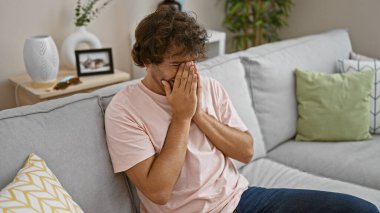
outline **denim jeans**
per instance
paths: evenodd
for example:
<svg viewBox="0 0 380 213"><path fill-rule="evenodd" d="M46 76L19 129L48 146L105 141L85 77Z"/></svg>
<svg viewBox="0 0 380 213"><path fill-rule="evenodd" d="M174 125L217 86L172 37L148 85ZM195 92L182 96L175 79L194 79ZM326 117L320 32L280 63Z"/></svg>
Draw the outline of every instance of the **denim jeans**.
<svg viewBox="0 0 380 213"><path fill-rule="evenodd" d="M354 196L340 193L329 192L313 190L295 189L269 189L257 187L250 187L242 194L241 199L237 207L235 212L240 213L262 213L266 212L275 213L340 213L379 213L379 211L375 205L367 201Z"/></svg>

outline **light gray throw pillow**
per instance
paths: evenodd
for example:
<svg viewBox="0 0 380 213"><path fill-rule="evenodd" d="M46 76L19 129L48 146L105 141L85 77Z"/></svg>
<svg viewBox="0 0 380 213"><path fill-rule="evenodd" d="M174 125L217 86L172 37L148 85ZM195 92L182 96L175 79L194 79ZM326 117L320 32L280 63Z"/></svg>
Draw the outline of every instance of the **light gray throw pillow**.
<svg viewBox="0 0 380 213"><path fill-rule="evenodd" d="M380 84L379 86L380 80L380 61L372 59L373 60L350 60L344 59L346 60L338 60L339 71L343 73L352 72L361 72L365 71L370 70L374 72L374 78L371 95L370 96L370 110L369 114L370 124L370 133L375 134L380 134Z"/></svg>

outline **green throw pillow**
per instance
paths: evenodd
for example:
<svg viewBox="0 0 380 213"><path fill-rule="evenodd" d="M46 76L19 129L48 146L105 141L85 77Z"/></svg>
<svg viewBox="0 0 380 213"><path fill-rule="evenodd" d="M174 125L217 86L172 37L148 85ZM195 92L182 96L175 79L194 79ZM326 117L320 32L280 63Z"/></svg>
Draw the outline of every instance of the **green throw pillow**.
<svg viewBox="0 0 380 213"><path fill-rule="evenodd" d="M298 110L297 131L296 140L307 141L344 141L363 140L372 138L369 132L369 98L373 83L373 72L369 71L352 73L336 74L328 74L306 71L302 71L297 69L295 73L296 77L296 91Z"/></svg>

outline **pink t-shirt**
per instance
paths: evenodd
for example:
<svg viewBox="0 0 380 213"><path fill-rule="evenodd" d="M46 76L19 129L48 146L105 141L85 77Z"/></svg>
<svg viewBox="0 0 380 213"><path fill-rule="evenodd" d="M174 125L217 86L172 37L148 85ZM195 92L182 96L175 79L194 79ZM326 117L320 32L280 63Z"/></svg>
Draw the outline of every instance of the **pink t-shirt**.
<svg viewBox="0 0 380 213"><path fill-rule="evenodd" d="M229 157L224 156L222 152L213 145L195 123L191 123L188 147L185 161L178 180L173 190L169 202L164 205L158 205L152 202L137 189L140 200L140 207L142 212L232 212L236 207L244 190L248 188L248 181L239 173ZM117 93L106 110L105 122L107 135L107 142L115 173L125 171L142 161L160 152L163 146L168 128L171 121L171 109L166 97L152 92L140 82L138 84L129 86ZM207 113L228 126L247 131L246 127L238 115L222 86L216 80L206 77L202 77L203 95L203 108Z"/></svg>

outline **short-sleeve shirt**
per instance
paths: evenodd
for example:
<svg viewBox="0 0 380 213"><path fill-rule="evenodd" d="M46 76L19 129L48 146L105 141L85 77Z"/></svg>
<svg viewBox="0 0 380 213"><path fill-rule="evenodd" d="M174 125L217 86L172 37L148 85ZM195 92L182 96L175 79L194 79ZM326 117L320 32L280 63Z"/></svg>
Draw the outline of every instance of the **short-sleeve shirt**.
<svg viewBox="0 0 380 213"><path fill-rule="evenodd" d="M248 181L238 172L231 159L225 155L209 141L205 134L192 122L190 128L189 138L186 157L181 171L168 202L164 205L158 205L148 199L141 191L137 190L140 201L141 212L232 212L237 206L243 191L247 189ZM152 156L160 153L165 141L167 132L172 116L171 108L166 97L155 93L141 83L128 86L116 94L107 108L105 119L107 138L107 142L115 173L126 171L140 162ZM224 124L242 131L248 130L238 115L223 87L216 80L206 77L202 77L202 84L203 110Z"/></svg>

